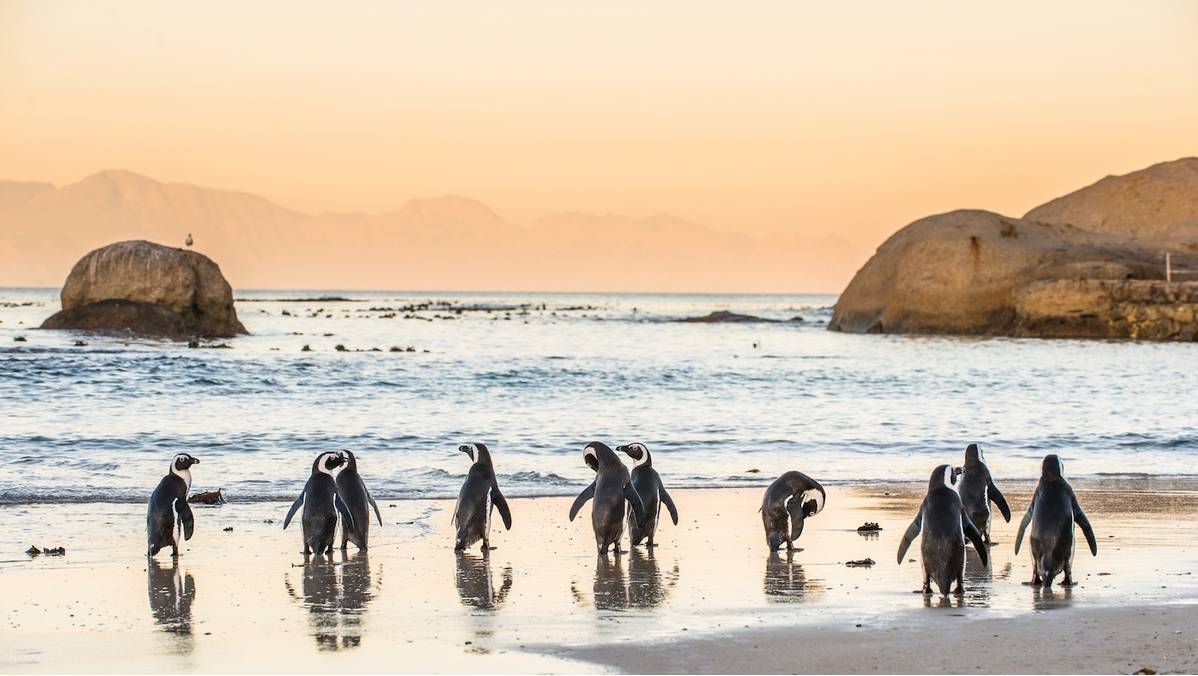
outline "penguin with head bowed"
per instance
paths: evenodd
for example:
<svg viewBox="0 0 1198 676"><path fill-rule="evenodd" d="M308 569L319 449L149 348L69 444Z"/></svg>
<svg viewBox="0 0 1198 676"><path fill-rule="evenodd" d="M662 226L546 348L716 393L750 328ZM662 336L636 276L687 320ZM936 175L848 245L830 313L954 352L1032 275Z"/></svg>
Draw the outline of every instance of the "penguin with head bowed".
<svg viewBox="0 0 1198 676"><path fill-rule="evenodd" d="M634 443L620 446L615 449L630 456L635 462L630 474L632 486L640 498L645 516L643 523L635 521L635 513L630 513L628 520L631 546L635 546L647 539L647 546L651 548L656 546L654 538L660 515L661 506L664 505L669 512L674 525L678 525L678 516L676 508L653 466L650 452L644 444Z"/></svg>
<svg viewBox="0 0 1198 676"><path fill-rule="evenodd" d="M1014 552L1018 555L1026 526L1031 525L1030 539L1033 563L1033 576L1031 584L1049 587L1057 574L1064 572L1063 586L1073 586L1072 565L1075 548L1075 524L1081 528L1093 557L1097 555L1097 545L1094 532L1071 487L1063 476L1063 461L1056 455L1047 455L1042 462L1042 474L1029 506L1018 529Z"/></svg>
<svg viewBox="0 0 1198 676"><path fill-rule="evenodd" d="M489 540L492 508L497 509L506 529L510 531L512 520L509 506L499 489L488 447L481 443L461 445L458 450L468 455L473 463L461 488L453 519L456 526L455 550L462 551L481 539L483 550L492 549Z"/></svg>
<svg viewBox="0 0 1198 676"><path fill-rule="evenodd" d="M173 557L179 556L179 539L181 534L184 540L190 540L194 530L194 521L193 514L187 500L192 481L190 468L200 461L187 453L179 453L173 458L168 472L161 480L149 498L147 518L147 556L152 557L165 547L170 545Z"/></svg>
<svg viewBox="0 0 1198 676"><path fill-rule="evenodd" d="M336 503L341 516L342 538L340 547L342 551L347 550L348 542L352 541L360 550L367 550L370 524L370 509L372 508L380 526L382 526L382 520L377 504L365 485L359 472L356 456L350 450L342 450L340 454L344 462L343 468L337 475L335 481L337 495L341 499Z"/></svg>
<svg viewBox="0 0 1198 676"><path fill-rule="evenodd" d="M817 481L798 471L788 471L772 482L765 492L760 510L769 551L777 551L784 542L788 551L795 550L794 542L800 537L804 527L805 519L816 515L823 509L826 499L825 490Z"/></svg>
<svg viewBox="0 0 1198 676"><path fill-rule="evenodd" d="M584 461L596 474L594 481L575 499L568 516L572 522L578 512L587 501L593 499L592 512L592 524L599 555L606 555L609 547L613 546L617 554L621 553L620 541L623 535L626 501L630 506L636 523L645 523L645 511L640 498L632 484L629 472L612 449L601 442L591 442L584 448Z"/></svg>
<svg viewBox="0 0 1198 676"><path fill-rule="evenodd" d="M318 455L312 465L311 472L303 490L291 506L284 521L283 528L287 528L295 513L303 506L302 523L305 556L331 554L333 546L339 511L343 516L348 515L351 520L350 526L353 528L352 515L345 506L337 492L334 470L344 464L344 457L338 452L325 452Z"/></svg>
<svg viewBox="0 0 1198 676"><path fill-rule="evenodd" d="M966 512L977 529L982 533L983 539L987 544L991 544L990 532L992 518L990 506L991 501L997 506L1005 521L1010 522L1011 514L1006 500L995 484L991 474L984 460L983 453L977 444L969 444L965 450L965 460L958 486L958 491Z"/></svg>
<svg viewBox="0 0 1198 676"><path fill-rule="evenodd" d="M957 582L956 593L963 594L963 584L966 556L965 538L972 543L983 564L988 566L988 550L981 535L968 516L957 491L960 469L945 465L938 466L932 473L926 495L915 518L903 535L897 554L897 561L900 566L913 539L922 532L921 551L924 575L923 594L932 593L931 582L935 581L943 596L948 596L953 582Z"/></svg>

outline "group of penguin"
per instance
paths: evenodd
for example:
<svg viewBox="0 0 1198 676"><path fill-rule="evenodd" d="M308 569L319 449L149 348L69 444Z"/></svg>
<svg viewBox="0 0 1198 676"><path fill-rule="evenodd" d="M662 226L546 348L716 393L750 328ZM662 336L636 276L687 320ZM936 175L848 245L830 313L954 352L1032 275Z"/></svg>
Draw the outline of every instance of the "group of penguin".
<svg viewBox="0 0 1198 676"><path fill-rule="evenodd" d="M977 444L966 447L964 466L940 465L932 473L925 498L900 543L896 559L900 566L914 538L922 534L923 593L931 593L933 581L946 597L956 581L955 593L962 594L967 539L985 566L989 561L991 501L1009 523L1011 510L992 478ZM679 520L676 506L652 465L651 453L643 443L633 443L612 448L601 442L591 442L583 450L583 460L595 473L595 479L575 498L568 515L572 522L586 503L591 501L591 521L598 553L605 556L612 547L618 555L626 524L632 547L644 542L651 548L663 506L676 526ZM351 542L364 551L368 546L371 508L381 527L382 521L378 506L361 477L354 453L344 450L318 454L302 492L291 505L282 525L286 529L301 506L304 554L318 556L332 553L338 522L341 526L341 550ZM1080 527L1094 556L1098 551L1093 530L1064 474L1061 458L1050 454L1043 459L1041 477L1018 530L1014 551L1017 555L1029 524L1033 566L1033 585L1050 586L1057 575L1064 573L1062 584L1071 586L1075 524ZM511 511L499 487L488 448L480 442L458 447L472 462L454 509L455 550L465 550L481 540L483 549L490 549L491 514L497 509L506 530L512 527ZM760 510L769 551L793 550L806 521L824 510L826 491L815 479L795 470L778 476L765 491ZM187 501L192 467L200 460L180 452L150 497L147 521L148 557L169 546L177 557L180 538L191 539L195 521ZM628 455L634 463L630 472L617 453Z"/></svg>

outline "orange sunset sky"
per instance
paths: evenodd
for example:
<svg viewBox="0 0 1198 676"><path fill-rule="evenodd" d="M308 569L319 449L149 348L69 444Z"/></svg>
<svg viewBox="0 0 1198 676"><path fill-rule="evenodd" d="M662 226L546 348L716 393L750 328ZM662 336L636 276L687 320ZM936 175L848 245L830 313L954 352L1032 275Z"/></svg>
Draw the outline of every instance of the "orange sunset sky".
<svg viewBox="0 0 1198 676"><path fill-rule="evenodd" d="M72 2L0 0L0 179L70 185L102 170L125 169L149 179L251 193L298 212L395 212L414 199L458 195L483 203L506 224L521 228L562 212L644 218L662 214L715 231L759 238L795 235L810 251L835 249L841 257L805 275L729 286L698 279L695 290L838 291L882 239L917 217L960 207L984 208L1014 215L1108 175L1198 153L1198 2L606 3L518 2L508 3ZM11 262L0 284L59 284L69 268L43 270L29 260L38 245L17 223L4 231ZM236 285L299 284L266 269L284 262L240 262L227 242L198 233ZM471 278L427 278L427 287L576 287L567 279L507 276L501 265ZM342 287L416 288L422 281L349 270ZM87 207L80 207L58 233L90 248ZM680 290L646 276L645 290ZM369 247L373 230L363 230L351 246ZM124 236L118 218L103 236ZM336 256L338 242L312 244ZM686 229L666 229L663 236L686 237Z"/></svg>

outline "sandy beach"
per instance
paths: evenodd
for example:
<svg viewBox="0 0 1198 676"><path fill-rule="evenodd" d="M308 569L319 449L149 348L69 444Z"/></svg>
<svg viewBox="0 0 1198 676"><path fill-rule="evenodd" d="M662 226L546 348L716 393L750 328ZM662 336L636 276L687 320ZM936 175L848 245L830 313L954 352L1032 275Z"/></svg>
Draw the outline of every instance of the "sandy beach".
<svg viewBox="0 0 1198 676"><path fill-rule="evenodd" d="M919 562L894 563L896 545L924 490L915 484L831 486L826 511L809 523L795 555L767 555L757 513L760 488L676 491L681 523L662 525L658 549L597 558L587 520L567 521L568 497L511 499L514 530L493 535L494 552L455 554L451 547L450 500L383 501L384 527L374 529L371 551L304 563L297 531L280 529L286 504L238 503L196 509L197 530L175 567L166 555L145 565L141 504L30 505L0 507L0 585L5 590L0 641L0 668L3 672L444 671L863 672L1070 672L1193 671L1196 662L1198 603L1197 493L1187 481L1128 480L1083 482L1076 486L1099 537L1099 557L1079 551L1075 565L1078 587L1050 592L1028 587L1030 563L1012 552L1016 524L996 523L990 568L971 558L964 598L925 597L912 591L919 587ZM31 558L22 553L30 544L67 547L67 556ZM1021 513L1032 485L1005 486L1012 508ZM878 521L884 531L868 538L854 529L864 521ZM873 567L850 568L846 560L874 558Z"/></svg>

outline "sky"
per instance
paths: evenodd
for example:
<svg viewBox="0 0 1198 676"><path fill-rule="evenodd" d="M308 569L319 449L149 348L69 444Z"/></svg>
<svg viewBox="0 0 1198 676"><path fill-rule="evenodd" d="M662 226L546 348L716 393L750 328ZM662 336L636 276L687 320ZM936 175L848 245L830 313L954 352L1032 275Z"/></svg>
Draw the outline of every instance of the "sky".
<svg viewBox="0 0 1198 676"><path fill-rule="evenodd" d="M917 217L966 206L1015 215L1102 177L1198 153L1198 2L1008 2L486 3L124 2L114 3L0 0L0 178L70 183L102 169L128 169L162 180L249 191L303 212L388 211L413 198L456 193L483 201L514 224L569 211L646 216L663 212L730 232L834 235L871 247Z"/></svg>

